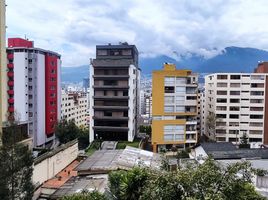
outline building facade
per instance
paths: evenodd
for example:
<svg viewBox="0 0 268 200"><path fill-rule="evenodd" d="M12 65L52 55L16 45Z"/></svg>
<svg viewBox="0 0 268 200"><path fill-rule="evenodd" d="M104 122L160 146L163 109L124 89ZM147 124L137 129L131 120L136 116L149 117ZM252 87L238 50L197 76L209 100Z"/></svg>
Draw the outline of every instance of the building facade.
<svg viewBox="0 0 268 200"><path fill-rule="evenodd" d="M61 99L62 97L61 104L61 119L65 119L69 121L74 120L76 125L79 127L87 127L89 126L88 121L88 110L89 106L88 101L88 97L87 93L83 92L68 92L64 90L62 90Z"/></svg>
<svg viewBox="0 0 268 200"><path fill-rule="evenodd" d="M171 149L174 145L179 148L185 148L196 144L197 140L197 85L198 77L189 70L177 70L175 64L164 64L164 70L153 71L152 108L152 113L153 117L152 124L152 143L154 152L161 151L161 149Z"/></svg>
<svg viewBox="0 0 268 200"><path fill-rule="evenodd" d="M205 76L205 119L208 119L208 115L215 115L216 126L215 133L210 134L206 126L204 128L206 134L210 137L212 137L218 141L225 141L239 143L241 137L246 134L251 144L257 147L261 144L268 144L268 129L267 125L268 115L267 109L268 105L268 74L254 73L249 74L243 73L218 73Z"/></svg>
<svg viewBox="0 0 268 200"><path fill-rule="evenodd" d="M145 115L146 117L151 118L152 116L152 93L151 91L147 91L141 90L140 95L140 113L141 115Z"/></svg>
<svg viewBox="0 0 268 200"><path fill-rule="evenodd" d="M7 59L8 62L6 75L7 77L7 99L2 99L8 103L8 113L9 117L15 116L15 118L21 125L24 124L27 126L27 131L30 137L32 137L34 146L42 146L52 141L55 137L54 132L55 126L60 117L61 93L60 81L61 65L60 55L54 52L37 48L35 48L33 42L19 38L8 38Z"/></svg>
<svg viewBox="0 0 268 200"><path fill-rule="evenodd" d="M2 100L5 99L6 99L6 93L3 91L6 91L6 47L6 25L5 20L6 22L5 15L6 9L5 0L1 0L0 3L0 71L0 98L0 133L2 133L2 121L5 120L5 116L7 109L7 102L5 101ZM1 144L1 139L2 139L0 134L0 146Z"/></svg>
<svg viewBox="0 0 268 200"><path fill-rule="evenodd" d="M96 59L91 60L90 71L90 117L91 115L90 124L90 143L95 139L110 140L118 140L133 141L134 137L138 130L137 127L137 115L139 111L139 98L140 70L138 67L138 51L135 45L129 45L126 43L118 45L102 45L96 46Z"/></svg>

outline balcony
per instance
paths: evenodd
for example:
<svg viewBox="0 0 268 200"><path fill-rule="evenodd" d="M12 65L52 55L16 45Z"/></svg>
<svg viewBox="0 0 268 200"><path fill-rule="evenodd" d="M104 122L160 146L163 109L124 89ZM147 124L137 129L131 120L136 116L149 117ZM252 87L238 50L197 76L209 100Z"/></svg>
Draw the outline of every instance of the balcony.
<svg viewBox="0 0 268 200"><path fill-rule="evenodd" d="M129 128L127 127L119 127L105 126L93 126L94 131L95 130L104 131L111 131L124 132L129 130Z"/></svg>
<svg viewBox="0 0 268 200"><path fill-rule="evenodd" d="M13 71L9 71L7 74L7 76L11 78L14 77L14 72Z"/></svg>
<svg viewBox="0 0 268 200"><path fill-rule="evenodd" d="M9 106L8 109L9 112L13 113L15 109L14 110L14 106Z"/></svg>
<svg viewBox="0 0 268 200"><path fill-rule="evenodd" d="M186 125L196 125L197 123L197 121L196 120L192 120L190 121L186 121Z"/></svg>
<svg viewBox="0 0 268 200"><path fill-rule="evenodd" d="M13 60L14 59L14 55L15 54L11 53L7 55L7 57L9 60Z"/></svg>
<svg viewBox="0 0 268 200"><path fill-rule="evenodd" d="M127 79L131 76L127 75L93 75L94 80L95 79L108 80L112 79L110 80L119 79Z"/></svg>
<svg viewBox="0 0 268 200"><path fill-rule="evenodd" d="M94 96L93 98L97 100L111 100L115 99L120 100L126 100L130 98L127 96Z"/></svg>
<svg viewBox="0 0 268 200"><path fill-rule="evenodd" d="M10 95L14 95L14 90L9 90L6 92Z"/></svg>
<svg viewBox="0 0 268 200"><path fill-rule="evenodd" d="M7 67L10 69L13 69L14 68L14 64L13 63L9 63L8 65L7 63Z"/></svg>
<svg viewBox="0 0 268 200"><path fill-rule="evenodd" d="M8 103L13 104L14 102L14 98L9 98L8 101Z"/></svg>
<svg viewBox="0 0 268 200"><path fill-rule="evenodd" d="M94 89L107 90L111 89L115 90L118 89L116 90L125 89L129 89L129 86L125 86L111 85L94 85L93 87Z"/></svg>
<svg viewBox="0 0 268 200"><path fill-rule="evenodd" d="M127 106L93 106L93 109L100 110L127 110L130 108Z"/></svg>
<svg viewBox="0 0 268 200"><path fill-rule="evenodd" d="M14 81L8 81L8 86L11 86L9 87L14 86Z"/></svg>
<svg viewBox="0 0 268 200"><path fill-rule="evenodd" d="M128 121L129 118L128 117L124 117L110 116L100 116L96 117L98 116L93 116L94 121L95 120L106 121Z"/></svg>

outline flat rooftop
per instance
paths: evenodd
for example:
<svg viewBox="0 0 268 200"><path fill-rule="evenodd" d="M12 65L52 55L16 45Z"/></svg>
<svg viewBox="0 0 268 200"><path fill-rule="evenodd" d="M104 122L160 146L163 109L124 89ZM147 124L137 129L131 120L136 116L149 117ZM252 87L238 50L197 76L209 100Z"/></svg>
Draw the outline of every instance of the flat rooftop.
<svg viewBox="0 0 268 200"><path fill-rule="evenodd" d="M150 168L160 169L162 159L160 155L152 152L132 147L127 146L124 150L101 150L94 152L94 154L90 156L75 168L79 175L101 174L105 174L111 171L121 169L127 170L137 166L152 167Z"/></svg>

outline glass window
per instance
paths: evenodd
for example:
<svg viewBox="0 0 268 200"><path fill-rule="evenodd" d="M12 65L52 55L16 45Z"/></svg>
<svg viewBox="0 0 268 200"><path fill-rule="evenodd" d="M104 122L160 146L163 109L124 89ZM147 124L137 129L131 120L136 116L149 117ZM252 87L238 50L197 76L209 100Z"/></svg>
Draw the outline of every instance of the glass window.
<svg viewBox="0 0 268 200"><path fill-rule="evenodd" d="M165 85L174 85L175 83L175 77L165 77Z"/></svg>
<svg viewBox="0 0 268 200"><path fill-rule="evenodd" d="M174 106L165 106L164 109L165 112L174 112Z"/></svg>
<svg viewBox="0 0 268 200"><path fill-rule="evenodd" d="M174 103L174 101L175 97L173 96L166 96L164 97L165 101L165 104L170 104Z"/></svg>
<svg viewBox="0 0 268 200"><path fill-rule="evenodd" d="M186 93L186 87L177 86L176 89L176 93Z"/></svg>

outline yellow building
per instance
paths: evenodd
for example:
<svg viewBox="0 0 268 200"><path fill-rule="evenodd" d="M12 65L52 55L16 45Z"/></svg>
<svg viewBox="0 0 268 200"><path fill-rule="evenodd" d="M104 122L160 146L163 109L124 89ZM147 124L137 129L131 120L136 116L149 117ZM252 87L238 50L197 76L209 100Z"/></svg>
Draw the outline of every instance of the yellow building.
<svg viewBox="0 0 268 200"><path fill-rule="evenodd" d="M153 151L158 153L161 149L169 150L174 145L178 148L185 148L196 144L197 140L197 87L198 77L189 70L177 70L175 64L164 64L163 70L153 71L152 106L152 113L153 117L152 124L152 139Z"/></svg>
<svg viewBox="0 0 268 200"><path fill-rule="evenodd" d="M6 42L5 44L6 36L6 32L5 17L5 13L6 9L5 0L0 0L0 67L1 71L0 76L0 118L0 132L2 132L2 122L5 117L7 107L6 97L6 84L3 84L7 82L5 80L6 74ZM1 136L0 139L1 141Z"/></svg>

